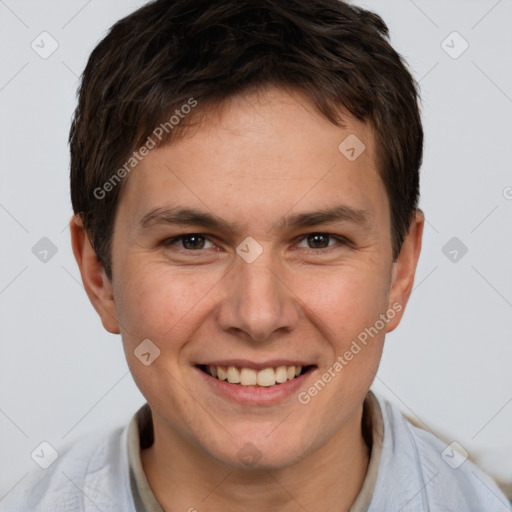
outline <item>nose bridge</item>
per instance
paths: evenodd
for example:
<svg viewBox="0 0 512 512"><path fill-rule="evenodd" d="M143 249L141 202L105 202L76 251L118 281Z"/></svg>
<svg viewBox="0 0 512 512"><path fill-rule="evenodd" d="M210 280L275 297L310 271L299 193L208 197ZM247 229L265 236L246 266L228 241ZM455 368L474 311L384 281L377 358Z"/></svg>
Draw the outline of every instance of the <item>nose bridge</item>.
<svg viewBox="0 0 512 512"><path fill-rule="evenodd" d="M265 307L274 311L279 307L279 293L280 281L276 265L269 262L268 259L264 260L256 261L250 264L244 262L239 265L239 269L242 292L241 300L247 303L256 303L260 304L259 311L264 311Z"/></svg>
<svg viewBox="0 0 512 512"><path fill-rule="evenodd" d="M237 259L228 288L227 297L221 308L220 320L222 328L243 331L254 341L262 341L271 337L276 330L290 330L297 323L299 316L297 305L293 299L293 295L283 283L283 278L279 277L280 265L274 259L270 250L265 250L254 261L248 262L241 257Z"/></svg>

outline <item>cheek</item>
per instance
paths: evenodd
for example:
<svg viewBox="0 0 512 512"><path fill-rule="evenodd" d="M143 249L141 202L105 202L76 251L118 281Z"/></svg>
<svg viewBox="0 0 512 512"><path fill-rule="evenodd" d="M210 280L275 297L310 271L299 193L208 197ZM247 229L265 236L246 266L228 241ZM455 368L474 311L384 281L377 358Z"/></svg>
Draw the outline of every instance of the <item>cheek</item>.
<svg viewBox="0 0 512 512"><path fill-rule="evenodd" d="M389 286L389 273L384 264L367 261L367 263L357 263L335 268L328 272L324 269L311 273L308 280L298 279L296 287L297 295L305 305L305 311L310 310L316 321L318 328L324 332L326 339L332 340L340 349L355 336L367 327L374 325L380 314L386 311L388 306Z"/></svg>
<svg viewBox="0 0 512 512"><path fill-rule="evenodd" d="M199 315L209 303L208 296L215 288L221 276L213 272L205 273L182 271L178 273L161 264L147 262L138 264L134 262L124 268L119 287L115 290L118 316L124 330L123 339L132 343L142 339L149 338L160 344L168 344L170 340L179 339L186 334L184 330L194 329L193 319Z"/></svg>

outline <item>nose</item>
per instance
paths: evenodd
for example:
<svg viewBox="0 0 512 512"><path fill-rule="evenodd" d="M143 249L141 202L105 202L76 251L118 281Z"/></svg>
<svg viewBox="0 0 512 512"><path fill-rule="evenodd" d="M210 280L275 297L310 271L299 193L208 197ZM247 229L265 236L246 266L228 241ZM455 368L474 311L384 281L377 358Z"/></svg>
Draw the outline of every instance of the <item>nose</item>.
<svg viewBox="0 0 512 512"><path fill-rule="evenodd" d="M281 268L271 257L264 252L255 262L248 263L239 257L225 282L225 292L224 297L219 306L217 319L220 326L225 331L238 334L243 333L246 338L254 342L263 342L272 338L279 332L284 333L292 331L300 321L300 302L294 293Z"/></svg>

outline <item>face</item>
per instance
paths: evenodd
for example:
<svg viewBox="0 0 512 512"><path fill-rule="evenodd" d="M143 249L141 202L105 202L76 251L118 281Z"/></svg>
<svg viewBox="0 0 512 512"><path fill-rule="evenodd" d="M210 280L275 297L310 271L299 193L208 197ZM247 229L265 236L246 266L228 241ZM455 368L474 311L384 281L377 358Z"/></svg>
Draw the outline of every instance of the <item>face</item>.
<svg viewBox="0 0 512 512"><path fill-rule="evenodd" d="M392 258L389 202L377 170L374 137L369 127L348 117L344 129L330 124L299 94L270 89L264 93L236 97L202 120L201 124L174 143L151 151L132 172L119 202L112 243L112 312L104 324L114 332L119 328L133 378L153 410L156 431L172 433L209 456L238 467L250 460L261 467L283 467L323 446L338 433L351 429L379 364L385 333L397 325L408 294L398 281L399 272ZM354 161L350 148L343 153L338 147L352 133L366 146ZM145 365L135 354L145 353ZM107 308L97 308L103 317Z"/></svg>

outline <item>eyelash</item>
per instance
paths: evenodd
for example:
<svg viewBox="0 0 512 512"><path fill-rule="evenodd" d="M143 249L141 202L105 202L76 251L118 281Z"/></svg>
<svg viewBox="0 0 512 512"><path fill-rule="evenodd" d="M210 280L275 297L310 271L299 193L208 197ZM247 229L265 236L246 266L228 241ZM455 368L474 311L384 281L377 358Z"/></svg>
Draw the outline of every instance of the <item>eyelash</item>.
<svg viewBox="0 0 512 512"><path fill-rule="evenodd" d="M348 246L352 243L345 237L324 232L312 232L298 238L299 243L311 236L320 235L329 238L329 241L334 240L338 242L341 246ZM204 238L205 240L209 240L207 235L199 233L187 233L163 240L160 244L167 247L177 244L175 242L182 241L187 237L191 237L195 236ZM329 252L336 248L336 244L321 248L306 248L302 247L298 250L309 249L318 253L322 253ZM209 248L196 250L190 249L186 249L182 247L177 247L181 251L189 254L195 252L199 253Z"/></svg>

